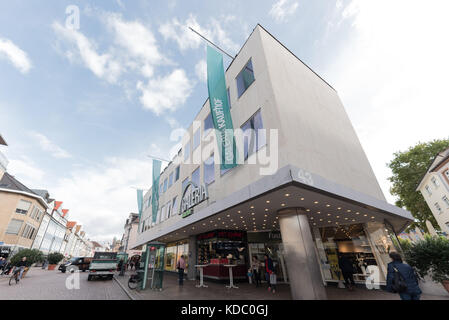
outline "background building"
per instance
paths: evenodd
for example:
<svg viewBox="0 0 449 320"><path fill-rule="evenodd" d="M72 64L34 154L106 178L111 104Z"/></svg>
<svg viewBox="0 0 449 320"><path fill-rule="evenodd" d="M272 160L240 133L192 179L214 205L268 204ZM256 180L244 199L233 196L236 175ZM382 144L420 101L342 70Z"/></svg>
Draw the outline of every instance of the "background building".
<svg viewBox="0 0 449 320"><path fill-rule="evenodd" d="M4 256L12 255L22 248L30 248L36 236L42 220L48 207L46 200L21 183L5 171L0 181L0 234L1 254Z"/></svg>
<svg viewBox="0 0 449 320"><path fill-rule="evenodd" d="M428 206L432 212L438 224L442 231L449 235L449 148L448 148L437 155L417 188L417 191L421 192Z"/></svg>
<svg viewBox="0 0 449 320"><path fill-rule="evenodd" d="M142 251L142 246L135 246L137 239L139 223L139 215L136 213L130 213L125 223L124 229L124 233L122 238L120 250L118 251L127 253L130 258L134 255L141 255Z"/></svg>

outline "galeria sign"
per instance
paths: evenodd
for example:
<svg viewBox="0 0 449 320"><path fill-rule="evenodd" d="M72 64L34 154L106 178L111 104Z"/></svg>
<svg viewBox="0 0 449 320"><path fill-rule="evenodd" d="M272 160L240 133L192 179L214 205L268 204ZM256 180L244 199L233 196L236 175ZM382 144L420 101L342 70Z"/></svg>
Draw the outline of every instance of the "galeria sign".
<svg viewBox="0 0 449 320"><path fill-rule="evenodd" d="M193 182L189 182L185 187L182 194L180 211L183 218L188 216L193 213L193 207L207 199L208 199L208 194L207 189L205 185L196 186Z"/></svg>

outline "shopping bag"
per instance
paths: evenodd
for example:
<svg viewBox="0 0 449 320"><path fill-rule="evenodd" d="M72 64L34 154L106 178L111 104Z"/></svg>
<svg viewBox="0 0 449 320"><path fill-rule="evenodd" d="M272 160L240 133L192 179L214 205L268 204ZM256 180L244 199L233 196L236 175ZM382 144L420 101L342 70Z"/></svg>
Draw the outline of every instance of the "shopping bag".
<svg viewBox="0 0 449 320"><path fill-rule="evenodd" d="M276 284L277 280L276 274L272 273L271 275L270 273L270 284Z"/></svg>

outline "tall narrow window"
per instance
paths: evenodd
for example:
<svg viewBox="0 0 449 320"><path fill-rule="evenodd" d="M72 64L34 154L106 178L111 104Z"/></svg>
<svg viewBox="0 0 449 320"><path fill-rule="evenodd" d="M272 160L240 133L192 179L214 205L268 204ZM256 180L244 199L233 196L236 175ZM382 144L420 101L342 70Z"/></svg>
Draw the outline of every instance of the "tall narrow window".
<svg viewBox="0 0 449 320"><path fill-rule="evenodd" d="M179 180L180 172L180 166L177 166L175 170L175 178L174 182L178 181Z"/></svg>
<svg viewBox="0 0 449 320"><path fill-rule="evenodd" d="M173 202L172 207L173 207L172 211L172 215L177 215L179 210L177 209L179 209L178 206L177 197L176 195L173 199L172 204Z"/></svg>
<svg viewBox="0 0 449 320"><path fill-rule="evenodd" d="M164 194L167 190L168 183L168 179L166 178L164 181L163 185L164 191L163 189Z"/></svg>
<svg viewBox="0 0 449 320"><path fill-rule="evenodd" d="M214 159L214 155L212 154L204 163L204 167L203 165L204 171L204 181L206 185L207 185L215 181L215 170Z"/></svg>
<svg viewBox="0 0 449 320"><path fill-rule="evenodd" d="M243 124L241 128L243 132L244 146L244 158L245 160L252 154L257 151L266 144L266 135L263 126L260 109L245 123Z"/></svg>
<svg viewBox="0 0 449 320"><path fill-rule="evenodd" d="M173 173L174 175L173 171L171 174L170 172L168 183L168 188L170 188L172 186L173 182Z"/></svg>
<svg viewBox="0 0 449 320"><path fill-rule="evenodd" d="M437 201L434 205L438 212L441 213L442 213L442 210L438 202Z"/></svg>
<svg viewBox="0 0 449 320"><path fill-rule="evenodd" d="M434 177L431 178L432 184L436 187L434 188L438 188L439 187L439 183L438 180Z"/></svg>
<svg viewBox="0 0 449 320"><path fill-rule="evenodd" d="M189 160L190 154L190 140L184 147L184 160L185 162L188 158Z"/></svg>
<svg viewBox="0 0 449 320"><path fill-rule="evenodd" d="M193 138L193 150L195 150L200 144L200 133L201 131L199 127L195 132Z"/></svg>
<svg viewBox="0 0 449 320"><path fill-rule="evenodd" d="M430 186L426 185L425 188L429 196L433 195L432 194Z"/></svg>
<svg viewBox="0 0 449 320"><path fill-rule="evenodd" d="M255 80L253 68L251 58L242 70L238 75L236 79L238 92L238 97L240 98L241 96Z"/></svg>
<svg viewBox="0 0 449 320"><path fill-rule="evenodd" d="M209 115L205 118L204 123L203 136L206 136L213 128L213 122L212 117L210 112Z"/></svg>
<svg viewBox="0 0 449 320"><path fill-rule="evenodd" d="M443 202L445 203L447 208L449 208L449 199L445 194L442 198Z"/></svg>
<svg viewBox="0 0 449 320"><path fill-rule="evenodd" d="M201 185L200 184L200 167L198 167L194 172L193 170L192 177L192 182L197 186Z"/></svg>

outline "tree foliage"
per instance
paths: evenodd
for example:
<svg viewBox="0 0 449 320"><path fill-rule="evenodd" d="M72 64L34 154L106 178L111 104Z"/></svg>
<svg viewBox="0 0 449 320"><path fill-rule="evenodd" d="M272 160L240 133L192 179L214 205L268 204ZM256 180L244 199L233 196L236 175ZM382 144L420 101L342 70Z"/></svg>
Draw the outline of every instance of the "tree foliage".
<svg viewBox="0 0 449 320"><path fill-rule="evenodd" d="M58 264L64 257L64 255L58 252L54 252L47 255L49 256L47 257L49 264Z"/></svg>
<svg viewBox="0 0 449 320"><path fill-rule="evenodd" d="M435 228L440 229L431 211L421 193L416 189L432 163L437 154L449 147L449 139L442 140L435 140L425 143L419 143L404 152L398 152L394 153L394 159L388 165L392 172L392 176L388 178L392 185L390 189L390 193L398 198L395 204L400 207L405 207L413 216L417 220L408 228L413 228L417 226L426 230L428 229L425 224L426 220L431 221Z"/></svg>
<svg viewBox="0 0 449 320"><path fill-rule="evenodd" d="M43 253L37 249L25 249L21 250L17 253L11 258L11 264L16 265L23 257L27 257L26 263L28 267L37 262L39 262L43 260Z"/></svg>
<svg viewBox="0 0 449 320"><path fill-rule="evenodd" d="M414 243L410 243L403 248L406 261L409 265L415 268L421 278L429 274L433 281L438 282L449 280L449 241L447 238L440 236L431 236L427 235L424 240Z"/></svg>

